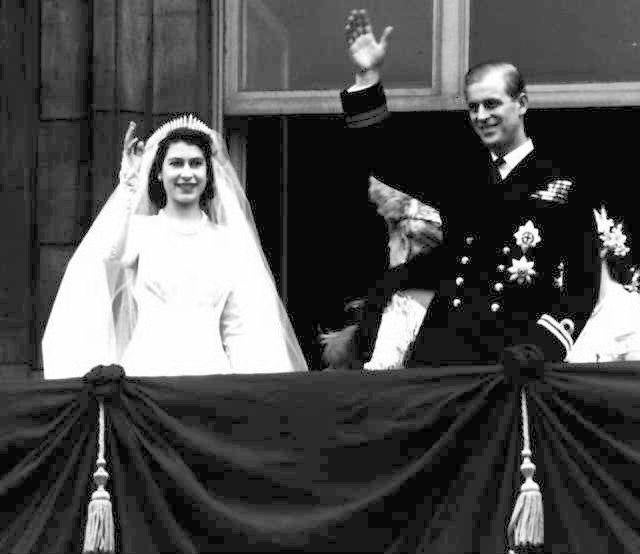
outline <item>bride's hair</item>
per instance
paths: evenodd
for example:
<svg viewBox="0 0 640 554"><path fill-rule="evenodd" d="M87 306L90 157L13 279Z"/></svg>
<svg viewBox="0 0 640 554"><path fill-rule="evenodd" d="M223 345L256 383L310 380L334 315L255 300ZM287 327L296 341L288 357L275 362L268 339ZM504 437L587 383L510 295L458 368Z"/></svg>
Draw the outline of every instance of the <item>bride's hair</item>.
<svg viewBox="0 0 640 554"><path fill-rule="evenodd" d="M172 131L160 142L149 173L149 185L148 190L149 198L156 208L161 209L166 205L167 199L165 190L158 176L162 168L169 146L177 142L182 142L199 147L202 151L205 159L207 178L206 186L199 200L200 209L208 213L210 200L214 197L214 175L212 161L213 152L211 138L203 132L186 128L180 128Z"/></svg>

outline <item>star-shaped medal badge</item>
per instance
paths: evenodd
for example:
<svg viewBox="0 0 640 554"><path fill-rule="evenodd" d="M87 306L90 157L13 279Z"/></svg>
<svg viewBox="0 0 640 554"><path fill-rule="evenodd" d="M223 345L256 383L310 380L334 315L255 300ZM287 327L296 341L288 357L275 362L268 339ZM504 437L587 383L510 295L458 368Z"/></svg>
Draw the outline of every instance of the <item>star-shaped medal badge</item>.
<svg viewBox="0 0 640 554"><path fill-rule="evenodd" d="M509 281L515 281L520 285L532 283L532 279L537 273L534 268L534 261L530 261L523 255L519 260L515 259L512 259L512 265L507 269L510 274Z"/></svg>
<svg viewBox="0 0 640 554"><path fill-rule="evenodd" d="M520 226L514 235L517 245L521 248L523 253L527 251L527 249L534 247L541 242L541 237L539 229L535 227L532 221L528 220L525 224Z"/></svg>

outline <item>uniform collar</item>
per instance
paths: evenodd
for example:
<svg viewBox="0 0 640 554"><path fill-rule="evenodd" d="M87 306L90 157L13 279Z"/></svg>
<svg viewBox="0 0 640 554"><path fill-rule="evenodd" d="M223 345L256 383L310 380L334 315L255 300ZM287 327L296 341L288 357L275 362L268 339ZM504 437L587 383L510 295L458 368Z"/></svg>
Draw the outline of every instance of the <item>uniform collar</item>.
<svg viewBox="0 0 640 554"><path fill-rule="evenodd" d="M533 141L529 138L522 144L504 156L504 163L499 168L500 174L503 180L527 155L529 155L534 149ZM494 163L498 157L494 152L490 152L491 159Z"/></svg>

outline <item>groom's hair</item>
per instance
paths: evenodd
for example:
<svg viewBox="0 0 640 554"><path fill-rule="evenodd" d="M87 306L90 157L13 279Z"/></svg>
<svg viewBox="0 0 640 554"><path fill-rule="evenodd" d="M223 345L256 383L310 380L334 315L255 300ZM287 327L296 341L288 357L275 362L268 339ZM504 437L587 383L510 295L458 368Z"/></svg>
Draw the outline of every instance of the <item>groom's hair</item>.
<svg viewBox="0 0 640 554"><path fill-rule="evenodd" d="M505 86L505 92L514 99L517 99L521 93L526 93L526 85L524 77L518 68L510 62L496 60L498 61L491 61L483 62L471 67L466 73L464 81L464 90L466 95L469 86L481 80L487 75L493 71L498 70L502 72Z"/></svg>
<svg viewBox="0 0 640 554"><path fill-rule="evenodd" d="M214 175L212 161L213 152L211 138L203 132L187 128L180 128L172 131L163 139L159 143L157 151L150 170L148 192L150 200L159 210L166 205L167 198L162 182L158 179L158 175L161 171L169 146L174 143L178 142L182 142L199 147L202 151L205 159L206 166L207 180L205 188L200 198L200 208L204 211L208 213L209 202L214 196Z"/></svg>

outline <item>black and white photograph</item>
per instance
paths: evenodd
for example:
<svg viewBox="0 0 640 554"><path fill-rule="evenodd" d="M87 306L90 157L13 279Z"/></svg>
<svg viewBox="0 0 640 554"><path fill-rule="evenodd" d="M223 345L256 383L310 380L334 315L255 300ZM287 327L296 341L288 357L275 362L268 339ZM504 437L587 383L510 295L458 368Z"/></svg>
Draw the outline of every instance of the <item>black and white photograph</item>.
<svg viewBox="0 0 640 554"><path fill-rule="evenodd" d="M640 96L640 3L635 0L0 0L0 554L205 554L224 553L505 554L636 554L640 552L640 283L640 208L636 198Z"/></svg>

